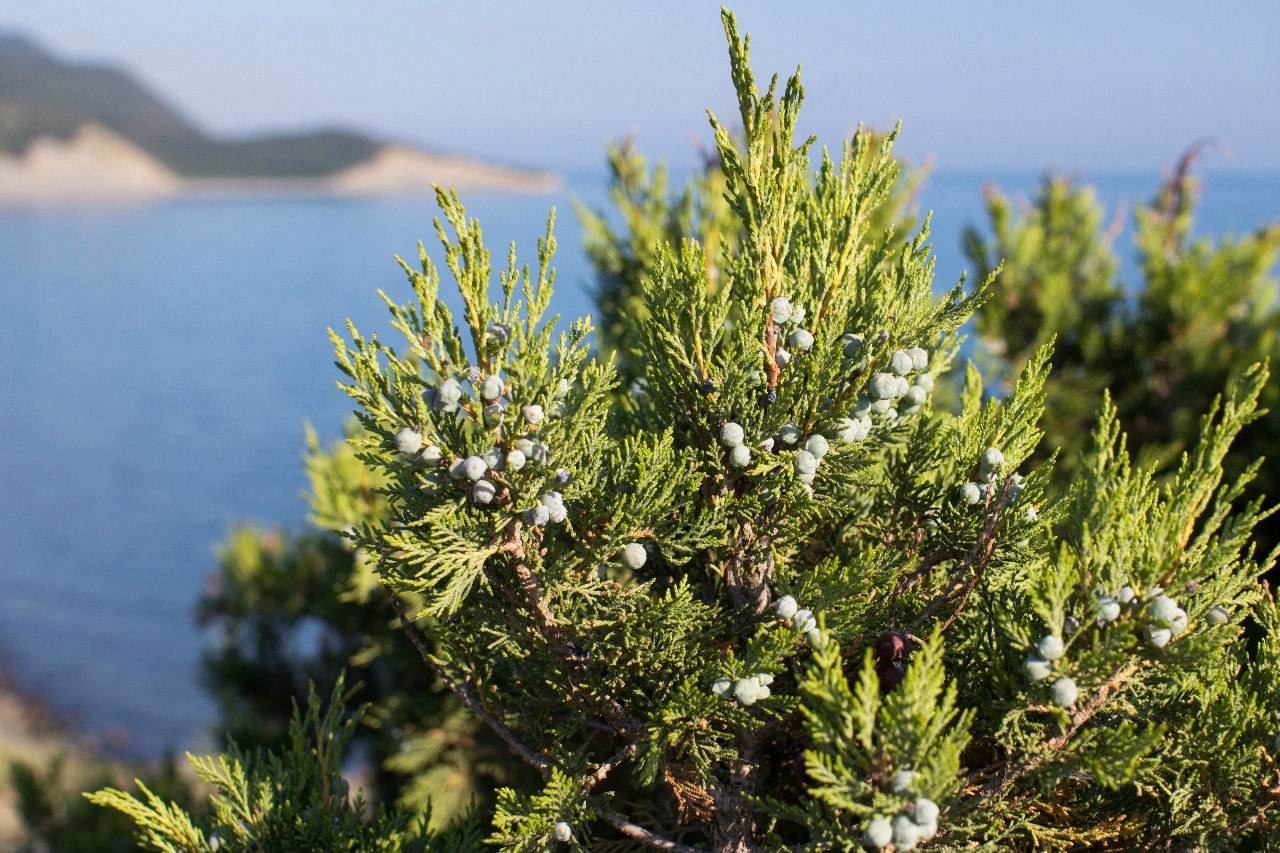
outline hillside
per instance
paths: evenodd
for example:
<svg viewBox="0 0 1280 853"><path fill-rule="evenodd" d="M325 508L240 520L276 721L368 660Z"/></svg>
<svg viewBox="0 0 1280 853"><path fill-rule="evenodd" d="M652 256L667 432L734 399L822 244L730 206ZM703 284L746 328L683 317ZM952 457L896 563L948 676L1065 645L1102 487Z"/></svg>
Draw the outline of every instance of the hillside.
<svg viewBox="0 0 1280 853"><path fill-rule="evenodd" d="M305 133L265 135L241 139L212 138L180 112L157 97L127 71L111 65L71 63L54 56L33 41L20 35L0 33L0 173L25 169L35 142L73 144L78 133L89 127L102 138L114 135L131 144L181 179L274 179L327 179L352 168L367 170L392 146L359 133L343 129L322 129ZM514 178L521 189L545 189L554 184L550 176L467 161L483 186L503 187ZM460 160L411 147L414 178L402 191L419 190L422 176L433 174L432 158L438 158L442 169ZM397 192L393 175L380 180L365 180L363 186L376 186L378 192ZM395 146L394 151L403 152L406 146Z"/></svg>

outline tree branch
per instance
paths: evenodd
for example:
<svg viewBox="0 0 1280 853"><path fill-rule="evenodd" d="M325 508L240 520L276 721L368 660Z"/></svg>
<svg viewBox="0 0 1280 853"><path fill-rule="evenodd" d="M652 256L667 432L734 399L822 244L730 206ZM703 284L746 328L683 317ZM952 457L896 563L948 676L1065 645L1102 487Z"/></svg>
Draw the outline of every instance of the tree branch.
<svg viewBox="0 0 1280 853"><path fill-rule="evenodd" d="M1037 769L1046 760L1063 748L1078 731L1086 723L1097 713L1111 693L1141 668L1139 663L1132 663L1115 675L1094 694L1085 705L1071 715L1071 724L1067 730L1049 739L1045 744L1047 750L1006 768L1005 772L985 785L980 792L981 802L995 803L1021 778Z"/></svg>
<svg viewBox="0 0 1280 853"><path fill-rule="evenodd" d="M461 700L466 707L482 719L515 753L545 776L550 774L550 765L525 745L505 723L489 714L468 687L450 676L431 654L415 627L404 612L403 606L392 589L384 584L385 590L402 628L424 661L450 690Z"/></svg>
<svg viewBox="0 0 1280 853"><path fill-rule="evenodd" d="M628 821L616 814L602 809L595 810L597 815L625 835L659 849L671 851L678 853L704 853L696 848L665 838Z"/></svg>

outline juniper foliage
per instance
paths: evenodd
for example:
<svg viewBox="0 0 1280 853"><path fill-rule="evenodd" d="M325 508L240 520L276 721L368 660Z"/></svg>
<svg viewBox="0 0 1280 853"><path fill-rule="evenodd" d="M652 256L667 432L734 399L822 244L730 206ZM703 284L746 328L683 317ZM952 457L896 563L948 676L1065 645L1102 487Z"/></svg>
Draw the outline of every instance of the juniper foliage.
<svg viewBox="0 0 1280 853"><path fill-rule="evenodd" d="M1189 148L1149 201L1134 211L1132 241L1139 281L1124 281L1116 248L1120 220L1108 217L1092 188L1062 176L1046 175L1030 203L1020 208L999 191L988 191L986 229L966 228L964 248L981 276L996 274L995 295L975 314L975 329L993 368L1012 376L1044 342L1056 337L1049 407L1044 423L1048 447L1063 448L1070 462L1084 449L1099 394L1109 388L1120 419L1141 457L1169 472L1199 436L1199 418L1217 396L1253 364L1280 356L1280 307L1274 270L1280 248L1280 222L1215 241L1194 235L1194 221L1200 185L1192 170L1201 148ZM1263 390L1262 403L1270 412L1243 433L1233 456L1248 461L1267 454L1280 438L1280 397L1271 385ZM1277 494L1280 476L1271 463L1262 468L1250 495ZM1264 540L1280 544L1280 530L1274 522L1263 524ZM1237 474L1244 465L1229 465Z"/></svg>
<svg viewBox="0 0 1280 853"><path fill-rule="evenodd" d="M958 328L988 294L990 281L935 297L926 227L906 241L871 225L895 187L894 137L858 133L836 161L795 133L803 92L798 75L758 88L732 14L724 15L742 139L712 116L726 201L741 231L713 251L693 240L657 245L641 276L630 347L646 381L620 395L612 362L591 356L583 319L554 340L550 304L554 242L550 221L534 267L518 266L513 246L491 302L491 256L456 196L441 190L437 234L466 309L458 324L438 297L441 272L422 249L407 304L386 297L400 348L349 326L332 340L362 427L353 440L358 456L381 480L386 514L365 518L346 535L370 563L420 661L542 781L500 791L486 842L501 849L829 850L1149 848L1274 849L1280 685L1276 604L1256 578L1270 563L1249 545L1262 505L1240 498L1257 466L1226 480L1221 463L1235 435L1255 417L1268 371L1249 367L1201 421L1197 440L1166 485L1129 457L1113 404L1104 407L1081 469L1066 490L1052 482L1053 459L1036 465L1052 347L1036 348L1007 395L989 396L970 365L957 413L930 408L930 388L955 358ZM97 797L135 817L152 849L208 849L204 829L170 808L110 791ZM475 820L406 840L402 825L341 823L305 840L322 850L377 836L383 845L475 845ZM296 748L278 778L324 785L334 767ZM282 799L275 812L311 833L317 807L342 817L331 800ZM221 773L228 802L250 801L258 775ZM1261 637L1251 648L1241 635L1251 617Z"/></svg>

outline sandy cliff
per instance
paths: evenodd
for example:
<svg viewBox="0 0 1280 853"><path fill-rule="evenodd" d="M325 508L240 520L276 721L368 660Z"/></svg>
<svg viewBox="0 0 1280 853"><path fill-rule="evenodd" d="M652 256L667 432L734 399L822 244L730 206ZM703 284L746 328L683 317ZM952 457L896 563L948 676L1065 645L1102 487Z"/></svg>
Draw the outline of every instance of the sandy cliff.
<svg viewBox="0 0 1280 853"><path fill-rule="evenodd" d="M433 184L461 190L484 189L498 189L510 191L550 192L560 188L560 177L550 172L533 172L493 165L460 157L432 154L406 146L388 145L371 160L349 168L333 176L328 182L334 191L346 194L417 194L431 191Z"/></svg>
<svg viewBox="0 0 1280 853"><path fill-rule="evenodd" d="M46 137L36 139L20 157L0 153L0 204L19 202L98 201L131 198L145 198L171 195L181 190L182 180L149 154L122 137L98 125L84 125L69 139L64 141Z"/></svg>
<svg viewBox="0 0 1280 853"><path fill-rule="evenodd" d="M92 203L196 194L405 195L429 193L433 183L461 190L497 190L515 192L552 192L560 187L560 177L552 173L519 170L454 156L434 154L407 146L385 145L373 158L325 178L277 180L271 179L185 180L133 143L100 125L84 125L66 141L47 137L36 139L20 157L0 153L0 205Z"/></svg>

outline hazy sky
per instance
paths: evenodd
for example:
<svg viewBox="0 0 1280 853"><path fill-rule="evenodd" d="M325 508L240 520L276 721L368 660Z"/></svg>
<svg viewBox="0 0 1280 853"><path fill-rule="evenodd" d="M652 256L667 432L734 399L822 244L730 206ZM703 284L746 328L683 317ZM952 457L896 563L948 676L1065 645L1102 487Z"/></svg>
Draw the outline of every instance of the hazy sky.
<svg viewBox="0 0 1280 853"><path fill-rule="evenodd" d="M342 4L295 0L8 0L0 10L0 27L27 31L64 56L118 60L212 132L233 133L337 123L434 146L567 170L597 170L604 140L635 132L644 151L689 163L695 141L708 139L704 107L734 118L717 3L686 0L443 3L420 0L370 0ZM934 157L939 168L1039 167L1051 164L1067 169L1158 168L1200 137L1213 136L1231 149L1233 157L1211 156L1209 168L1280 169L1280 1L1113 0L873 3L869 2L736 2L741 28L752 33L757 76L790 71L803 62L807 99L802 128L834 144L860 121L882 127L902 118L904 131L899 150L913 158Z"/></svg>

